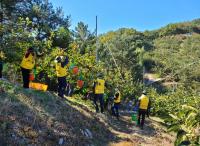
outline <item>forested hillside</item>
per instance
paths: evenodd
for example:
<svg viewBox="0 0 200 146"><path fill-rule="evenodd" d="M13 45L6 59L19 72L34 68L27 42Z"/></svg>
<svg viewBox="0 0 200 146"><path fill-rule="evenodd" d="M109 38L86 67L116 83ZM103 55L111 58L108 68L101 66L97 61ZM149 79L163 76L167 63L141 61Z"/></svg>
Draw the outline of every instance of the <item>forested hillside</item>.
<svg viewBox="0 0 200 146"><path fill-rule="evenodd" d="M200 145L200 62L200 18L192 21L170 24L157 30L140 32L132 28L123 28L95 36L95 31L91 31L87 24L83 22L79 22L74 30L69 29L71 20L70 14L66 17L61 8L54 8L51 3L45 0L2 0L0 3L1 8L0 11L0 62L3 62L3 77L13 84L22 84L22 80L20 68L20 64L25 52L29 47L33 47L38 56L36 59L36 73L35 81L42 83L47 84L49 91L56 92L57 88L57 82L54 59L60 52L60 48L64 49L64 54L68 56L69 60L67 75L67 80L72 86L74 95L84 96L93 91L93 83L99 73L103 74L104 78L108 84L104 94L108 96L113 95L114 89L117 88L121 91L122 97L122 102L129 101L134 97L138 98L143 90L147 90L148 95L152 102L151 115L160 117L165 120L165 125L169 130L177 133L177 139L174 145L187 144ZM72 70L74 66L78 67L78 73L75 74ZM83 81L83 87L78 86L78 81ZM4 86L4 92L7 92ZM0 92L2 97L4 95Z"/></svg>

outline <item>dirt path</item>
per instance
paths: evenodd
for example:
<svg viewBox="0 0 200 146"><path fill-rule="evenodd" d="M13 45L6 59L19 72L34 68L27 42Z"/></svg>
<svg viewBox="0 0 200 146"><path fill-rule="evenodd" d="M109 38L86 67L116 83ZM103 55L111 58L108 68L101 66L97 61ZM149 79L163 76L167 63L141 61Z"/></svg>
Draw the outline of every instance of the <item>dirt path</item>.
<svg viewBox="0 0 200 146"><path fill-rule="evenodd" d="M121 113L121 116L119 120L112 116L108 113L107 112L103 114L99 113L97 114L93 111L92 111L83 105L74 105L76 106L73 106L86 115L90 117L95 117L96 120L104 124L107 129L114 135L117 140L114 140L117 142L111 143L110 142L109 146L171 146L175 145L173 144L175 140L175 135L167 133L167 131L165 127L161 125L155 117L150 117L150 119L147 118L145 122L144 130L142 130L138 127L134 121L131 121L131 117L130 114L125 113Z"/></svg>
<svg viewBox="0 0 200 146"><path fill-rule="evenodd" d="M113 117L106 121L110 127L110 131L116 135L118 137L122 140L116 143L112 143L111 146L127 146L131 145L136 146L173 146L174 138L174 136L166 132L165 128L158 123L150 119L147 119L146 122L144 129L145 130L142 130L138 127L137 126L135 122L131 121L130 116L128 116L122 115L119 121Z"/></svg>

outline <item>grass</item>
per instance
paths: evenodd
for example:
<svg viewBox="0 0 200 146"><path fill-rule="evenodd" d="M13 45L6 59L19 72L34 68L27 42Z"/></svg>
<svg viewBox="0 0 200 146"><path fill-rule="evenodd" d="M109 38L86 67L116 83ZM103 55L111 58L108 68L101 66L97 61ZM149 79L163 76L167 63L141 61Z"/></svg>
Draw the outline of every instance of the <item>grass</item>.
<svg viewBox="0 0 200 146"><path fill-rule="evenodd" d="M51 146L58 145L60 138L64 141L63 145L72 146L122 146L128 146L131 144L139 145L145 142L143 137L150 136L153 144L157 141L155 128L148 126L148 131L142 132L135 127L133 123L130 122L130 117L124 117L119 121L107 113L103 114L96 114L93 104L91 100L84 100L82 95L75 95L72 97L66 97L66 99L62 99L54 94L55 93L30 90L25 90L19 86L16 86L8 82L0 80L0 145L6 145L10 146L15 145L44 145ZM93 136L89 137L84 132L89 130ZM130 135L134 133L139 136ZM161 136L158 140L162 138ZM167 142L169 145L168 139Z"/></svg>
<svg viewBox="0 0 200 146"><path fill-rule="evenodd" d="M1 140L0 145L27 145L31 144L38 145L43 145L44 143L47 145L57 145L60 138L63 138L65 145L92 145L97 146L102 144L107 145L108 142L113 140L114 135L106 128L104 124L99 121L93 116L89 112L84 112L83 108L84 109L92 106L89 101L86 101L86 104L82 105L84 101L78 95L68 100L61 99L49 92L45 92L32 90L25 90L19 86L15 86L8 82L0 81L0 138ZM88 128L92 134L92 138L87 137L81 132Z"/></svg>
<svg viewBox="0 0 200 146"><path fill-rule="evenodd" d="M67 97L68 100L72 102L74 103L72 104L81 105L82 105L89 109L94 110L94 104L93 106L92 101L87 99L88 100L84 99L83 95L77 94L75 95L72 96L74 97Z"/></svg>

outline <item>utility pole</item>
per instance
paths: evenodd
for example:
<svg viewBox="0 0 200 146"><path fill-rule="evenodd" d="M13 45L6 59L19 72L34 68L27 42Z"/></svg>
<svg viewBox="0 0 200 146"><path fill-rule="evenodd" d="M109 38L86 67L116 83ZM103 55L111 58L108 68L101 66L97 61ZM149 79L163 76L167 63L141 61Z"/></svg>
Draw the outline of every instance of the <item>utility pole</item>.
<svg viewBox="0 0 200 146"><path fill-rule="evenodd" d="M99 59L98 56L98 37L97 39L98 35L97 32L98 27L97 20L97 15L96 17L96 61L97 63Z"/></svg>
<svg viewBox="0 0 200 146"><path fill-rule="evenodd" d="M4 21L3 20L3 12L2 7L2 3L0 3L0 22Z"/></svg>
<svg viewBox="0 0 200 146"><path fill-rule="evenodd" d="M145 88L145 72L144 59L144 45L142 48L141 54L142 52L141 57L141 61L140 59L141 62L142 68L142 72L143 80L142 78L143 86L143 91Z"/></svg>
<svg viewBox="0 0 200 146"><path fill-rule="evenodd" d="M145 68L143 64L143 91L145 88Z"/></svg>
<svg viewBox="0 0 200 146"><path fill-rule="evenodd" d="M0 4L0 25L3 25L4 13L3 9L3 5L1 1ZM1 35L0 33L0 43L2 44L3 33L3 31Z"/></svg>
<svg viewBox="0 0 200 146"><path fill-rule="evenodd" d="M2 2L0 2L0 24L2 24L3 20L3 9Z"/></svg>

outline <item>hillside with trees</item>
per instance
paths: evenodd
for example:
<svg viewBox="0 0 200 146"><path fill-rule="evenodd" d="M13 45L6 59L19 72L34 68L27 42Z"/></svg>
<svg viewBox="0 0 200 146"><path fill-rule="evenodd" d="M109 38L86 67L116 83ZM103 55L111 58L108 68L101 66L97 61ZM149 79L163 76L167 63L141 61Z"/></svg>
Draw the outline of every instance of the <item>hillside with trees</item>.
<svg viewBox="0 0 200 146"><path fill-rule="evenodd" d="M37 101L47 103L48 119L51 115L63 122L67 121L71 124L67 118L55 117L56 114L49 111L50 106L55 107L57 112L64 110L57 107L56 102L63 103L53 95L57 90L57 82L54 59L60 52L60 48L64 49L64 54L68 56L69 60L69 65L67 79L71 86L72 90L72 97L82 97L86 96L93 91L93 83L100 72L103 75L108 85L105 91L105 97L112 96L115 88L120 89L122 96L122 103L124 106L135 97L138 98L141 94L143 90L146 90L152 102L151 109L151 117L158 117L163 120L162 124L168 129L167 133L172 131L176 133L176 139L174 143L176 146L183 145L200 145L200 45L200 19L196 19L192 21L170 24L157 30L140 32L132 28L122 28L102 34L96 37L95 32L90 30L87 24L83 22L79 22L74 30L70 30L71 16L65 16L61 8L54 8L52 4L45 0L2 0L0 3L1 8L0 11L0 62L3 62L3 77L8 83L1 81L0 92L0 111L6 111L6 114L0 112L0 117L13 117L9 114L17 107L24 108L24 105L8 105L12 102L20 99L16 99L22 96L25 101L24 93L28 98L28 93L21 88L22 80L20 68L20 63L26 50L32 46L37 55L36 64L35 81L48 85L48 91L50 95L43 93L30 92L32 100L38 104ZM8 125L20 121L20 116L14 120L8 120L8 118L0 119L0 131L5 131ZM70 134L75 137L79 137L81 132L76 133L76 127ZM83 138L82 145L86 145L92 141ZM35 120L42 121L39 125L44 123L42 122L43 115L38 115ZM108 135L103 132L103 136L115 136L107 128ZM78 67L78 73L74 74L72 69L74 66ZM97 130L105 127L98 121ZM27 111L34 119L34 113L39 111ZM86 119L84 121L86 125L95 121ZM110 138L104 139L100 137L107 145ZM84 84L80 87L77 82L81 80ZM75 144L76 139L72 139L71 145ZM88 99L81 103L87 105ZM16 92L18 97L11 97ZM45 99L38 99L39 94ZM14 88L12 95L8 92ZM88 110L92 110L91 106L87 106ZM0 135L0 138L8 135ZM62 109L66 106L62 104ZM97 141L97 145L102 145ZM72 115L71 119L76 118ZM19 91L16 91L16 85ZM85 125L79 124L80 127ZM69 108L70 105L65 105ZM24 112L19 109L19 112ZM99 135L94 136L99 137Z"/></svg>

